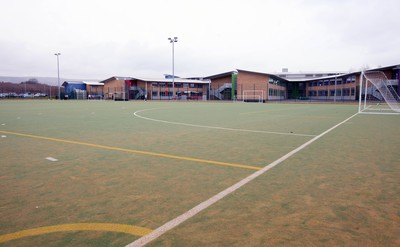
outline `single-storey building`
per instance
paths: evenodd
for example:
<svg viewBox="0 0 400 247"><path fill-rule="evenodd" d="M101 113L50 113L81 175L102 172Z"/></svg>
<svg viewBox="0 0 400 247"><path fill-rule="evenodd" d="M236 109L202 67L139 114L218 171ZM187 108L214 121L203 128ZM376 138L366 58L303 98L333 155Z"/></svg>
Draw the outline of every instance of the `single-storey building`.
<svg viewBox="0 0 400 247"><path fill-rule="evenodd" d="M103 92L104 84L100 82L94 81L63 81L65 82L61 85L64 87L65 97L65 98L72 99L103 99L104 94Z"/></svg>
<svg viewBox="0 0 400 247"><path fill-rule="evenodd" d="M175 99L180 100L207 100L208 94L207 96L211 80L202 80L178 78L162 78L154 79L131 77L122 77L114 76L100 82L104 84L104 93L105 99L120 100L142 100L146 99L151 100L171 100Z"/></svg>

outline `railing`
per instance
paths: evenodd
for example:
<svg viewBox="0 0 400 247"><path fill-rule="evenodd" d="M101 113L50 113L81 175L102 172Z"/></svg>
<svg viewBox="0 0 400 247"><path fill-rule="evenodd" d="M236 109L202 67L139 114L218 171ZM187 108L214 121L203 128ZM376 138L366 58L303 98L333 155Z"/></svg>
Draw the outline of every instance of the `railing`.
<svg viewBox="0 0 400 247"><path fill-rule="evenodd" d="M145 91L141 88L136 86L131 86L130 89L132 91L138 91L138 93L136 94L134 99L136 100L141 97L145 95Z"/></svg>
<svg viewBox="0 0 400 247"><path fill-rule="evenodd" d="M225 89L232 88L232 84L230 83L225 83L217 89L213 90L210 91L210 95L211 95L221 100L223 100L223 94L220 92L223 92Z"/></svg>

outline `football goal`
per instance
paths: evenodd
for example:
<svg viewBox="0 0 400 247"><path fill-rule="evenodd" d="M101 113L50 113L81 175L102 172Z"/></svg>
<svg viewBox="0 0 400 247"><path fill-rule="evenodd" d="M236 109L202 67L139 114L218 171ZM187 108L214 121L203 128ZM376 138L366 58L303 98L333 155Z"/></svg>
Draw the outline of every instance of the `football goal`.
<svg viewBox="0 0 400 247"><path fill-rule="evenodd" d="M244 90L242 96L242 97L243 102L254 102L263 103L264 97L264 91L262 90Z"/></svg>
<svg viewBox="0 0 400 247"><path fill-rule="evenodd" d="M399 86L398 80L389 80L383 72L379 71L369 71L367 72L362 72L360 79L359 104L359 113L370 114L400 114L400 98L395 89Z"/></svg>
<svg viewBox="0 0 400 247"><path fill-rule="evenodd" d="M87 94L86 90L76 89L74 89L75 99L80 100L86 100L87 98Z"/></svg>

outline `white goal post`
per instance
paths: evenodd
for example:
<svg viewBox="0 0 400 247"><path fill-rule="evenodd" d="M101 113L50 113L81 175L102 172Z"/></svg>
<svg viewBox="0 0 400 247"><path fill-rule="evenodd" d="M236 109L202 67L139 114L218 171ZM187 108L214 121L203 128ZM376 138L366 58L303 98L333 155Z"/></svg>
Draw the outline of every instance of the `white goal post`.
<svg viewBox="0 0 400 247"><path fill-rule="evenodd" d="M243 90L242 97L242 101L245 102L254 102L263 103L264 97L264 91L262 90Z"/></svg>
<svg viewBox="0 0 400 247"><path fill-rule="evenodd" d="M389 80L383 72L379 71L362 71L360 78L359 105L359 113L368 114L400 114L400 98L396 91L394 86L399 86L398 80Z"/></svg>

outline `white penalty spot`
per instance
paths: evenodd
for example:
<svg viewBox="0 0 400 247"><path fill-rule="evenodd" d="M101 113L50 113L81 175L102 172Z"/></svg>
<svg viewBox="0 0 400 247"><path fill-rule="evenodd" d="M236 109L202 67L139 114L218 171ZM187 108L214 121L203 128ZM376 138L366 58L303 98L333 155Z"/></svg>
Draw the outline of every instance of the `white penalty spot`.
<svg viewBox="0 0 400 247"><path fill-rule="evenodd" d="M8 136L4 135L1 135L1 138L6 138Z"/></svg>
<svg viewBox="0 0 400 247"><path fill-rule="evenodd" d="M53 162L57 161L59 160L52 157L46 157L46 159Z"/></svg>

